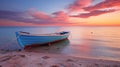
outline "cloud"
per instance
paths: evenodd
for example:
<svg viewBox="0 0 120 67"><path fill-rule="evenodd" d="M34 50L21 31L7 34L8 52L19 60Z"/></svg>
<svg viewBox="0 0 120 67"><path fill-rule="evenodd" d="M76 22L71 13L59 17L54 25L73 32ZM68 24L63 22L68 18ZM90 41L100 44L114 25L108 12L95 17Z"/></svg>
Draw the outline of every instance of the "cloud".
<svg viewBox="0 0 120 67"><path fill-rule="evenodd" d="M29 14L28 16L27 12L20 12L12 11L0 10L0 19L12 20L16 21L25 22L29 22L33 21L32 18L29 18Z"/></svg>
<svg viewBox="0 0 120 67"><path fill-rule="evenodd" d="M88 13L84 13L79 15L73 16L71 17L75 17L86 18L93 16L97 16L103 14L114 12L117 10L112 9L114 10L95 10Z"/></svg>
<svg viewBox="0 0 120 67"><path fill-rule="evenodd" d="M91 0L76 0L74 3L69 5L68 8L70 11L77 11L82 10L82 8L87 6L93 1Z"/></svg>
<svg viewBox="0 0 120 67"><path fill-rule="evenodd" d="M52 17L52 21L57 21L60 22L58 21L67 22L69 21L69 16L63 11L57 11L59 12L55 12L51 14L55 16Z"/></svg>
<svg viewBox="0 0 120 67"><path fill-rule="evenodd" d="M15 20L13 19L17 20L23 16L24 15L26 15L22 12L18 12L10 11L0 10L0 19L9 19L13 20L11 19Z"/></svg>
<svg viewBox="0 0 120 67"><path fill-rule="evenodd" d="M50 15L47 15L46 13L39 11L33 10L35 11L30 11L30 15L34 18L38 20L47 22L52 23L65 23L69 22L69 16L63 11L59 11L55 12Z"/></svg>
<svg viewBox="0 0 120 67"><path fill-rule="evenodd" d="M47 15L46 13L39 11L28 11L22 12L10 11L0 10L0 19L9 20L19 22L29 23L38 24L62 24L60 23L65 24L69 24L68 19L69 21L69 16L63 11L54 12L52 15Z"/></svg>
<svg viewBox="0 0 120 67"><path fill-rule="evenodd" d="M93 6L89 6L84 8L84 10L89 11L91 11L101 9L114 7L119 7L120 5L120 0L105 0Z"/></svg>
<svg viewBox="0 0 120 67"><path fill-rule="evenodd" d="M69 16L63 11L61 11L55 12L50 15L47 15L47 14L40 11L34 11L29 14L34 18L38 20L47 22L52 23L67 23L68 21Z"/></svg>
<svg viewBox="0 0 120 67"><path fill-rule="evenodd" d="M74 15L71 17L75 17L86 18L93 16L97 16L103 14L114 12L120 10L115 8L115 7L119 7L120 5L120 0L103 0L102 2L98 3L95 5L90 6L90 4L93 4L91 3L95 1L93 0L76 0L74 3L69 5L69 10L74 11L79 11L80 12L80 10L83 10L84 13L80 13L78 15Z"/></svg>
<svg viewBox="0 0 120 67"><path fill-rule="evenodd" d="M38 19L45 19L43 20L49 19L49 16L43 12L39 11L33 11L35 12L30 12L30 15L35 18Z"/></svg>
<svg viewBox="0 0 120 67"><path fill-rule="evenodd" d="M44 23L42 24L46 23L48 23L44 21L39 19L39 20L33 17L34 16L28 13L30 12L24 11L26 12L22 12L10 11L0 10L0 19L4 19L9 20L20 22L31 23ZM42 19L45 17L40 17Z"/></svg>

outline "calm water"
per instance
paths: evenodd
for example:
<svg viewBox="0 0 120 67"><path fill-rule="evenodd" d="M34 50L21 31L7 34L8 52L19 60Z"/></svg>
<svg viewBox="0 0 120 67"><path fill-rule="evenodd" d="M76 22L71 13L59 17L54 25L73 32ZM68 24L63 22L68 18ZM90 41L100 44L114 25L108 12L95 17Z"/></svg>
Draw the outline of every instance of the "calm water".
<svg viewBox="0 0 120 67"><path fill-rule="evenodd" d="M53 44L52 46L48 47L49 46L34 47L28 50L28 51L39 52L50 53L67 54L65 55L80 56L87 57L100 58L109 59L120 60L120 32L120 27L0 27L0 49L4 49L15 50L20 49L20 46L18 44L16 40L15 32L18 31L25 31L33 33L42 33L40 34L46 33L50 33L62 31L67 30L65 31L70 31L71 33L68 40L66 40L59 42Z"/></svg>

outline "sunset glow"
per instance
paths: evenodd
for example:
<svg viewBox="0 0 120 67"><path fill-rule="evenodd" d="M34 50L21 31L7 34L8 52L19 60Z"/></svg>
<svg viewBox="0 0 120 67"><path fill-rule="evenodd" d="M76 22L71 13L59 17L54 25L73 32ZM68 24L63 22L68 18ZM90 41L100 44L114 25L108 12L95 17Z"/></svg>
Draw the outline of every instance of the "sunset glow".
<svg viewBox="0 0 120 67"><path fill-rule="evenodd" d="M11 0L13 1L5 0L1 0L0 3L0 26L120 26L120 0L85 0L60 0L51 0L53 1L45 0L34 0L36 1L30 0L25 0L27 1L21 0Z"/></svg>

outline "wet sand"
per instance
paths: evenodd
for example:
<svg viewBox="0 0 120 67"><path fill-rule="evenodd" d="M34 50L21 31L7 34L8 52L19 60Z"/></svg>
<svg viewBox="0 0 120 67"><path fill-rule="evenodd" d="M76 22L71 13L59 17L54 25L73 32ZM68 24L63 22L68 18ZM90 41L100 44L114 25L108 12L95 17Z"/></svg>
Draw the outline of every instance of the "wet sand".
<svg viewBox="0 0 120 67"><path fill-rule="evenodd" d="M97 59L89 58L81 57L77 57L69 56L61 54L55 54L45 53L31 52L27 52L23 50L23 51L2 52L0 54L0 67L120 67L120 61L111 60Z"/></svg>

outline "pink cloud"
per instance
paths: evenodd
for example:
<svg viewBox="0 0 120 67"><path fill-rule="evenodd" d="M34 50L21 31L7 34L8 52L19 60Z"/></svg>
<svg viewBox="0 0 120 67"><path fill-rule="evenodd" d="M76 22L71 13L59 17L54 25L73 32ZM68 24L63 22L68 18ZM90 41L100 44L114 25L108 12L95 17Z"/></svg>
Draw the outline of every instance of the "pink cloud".
<svg viewBox="0 0 120 67"><path fill-rule="evenodd" d="M69 5L69 10L74 11L78 11L83 9L84 10L90 12L88 13L82 13L78 15L72 16L73 17L87 18L93 16L97 16L102 14L114 12L120 10L113 7L119 7L120 5L120 0L104 0L101 2L95 5L91 6L88 4L90 4L94 1L92 0L76 0L74 3ZM114 8L111 8L112 7Z"/></svg>
<svg viewBox="0 0 120 67"><path fill-rule="evenodd" d="M52 13L51 15L47 15L46 13L40 11L34 10L35 11L31 10L33 11L29 11L30 15L38 21L37 23L47 23L52 24L50 23L54 24L58 23L56 24L61 23L66 23L64 24L69 23L69 17L64 11L60 11ZM36 23L36 22L35 21L35 23Z"/></svg>
<svg viewBox="0 0 120 67"><path fill-rule="evenodd" d="M104 1L97 4L93 6L91 6L84 8L85 10L89 11L101 9L113 7L119 7L120 5L120 0L104 0Z"/></svg>
<svg viewBox="0 0 120 67"><path fill-rule="evenodd" d="M68 22L69 18L69 16L63 11L57 11L59 12L55 12L53 13L54 17L52 17L52 21L56 21L60 22L60 21L64 22Z"/></svg>
<svg viewBox="0 0 120 67"><path fill-rule="evenodd" d="M44 19L45 20L49 18L49 16L43 12L39 11L33 11L35 12L30 12L31 16L37 19Z"/></svg>
<svg viewBox="0 0 120 67"><path fill-rule="evenodd" d="M73 16L71 17L75 17L86 18L93 16L96 16L107 13L115 12L117 10L103 10L105 11L101 10L93 10L95 11L91 11L90 13L84 13L79 15Z"/></svg>
<svg viewBox="0 0 120 67"><path fill-rule="evenodd" d="M77 11L82 10L82 8L89 5L92 1L93 0L76 0L74 3L69 5L68 8L70 11Z"/></svg>

